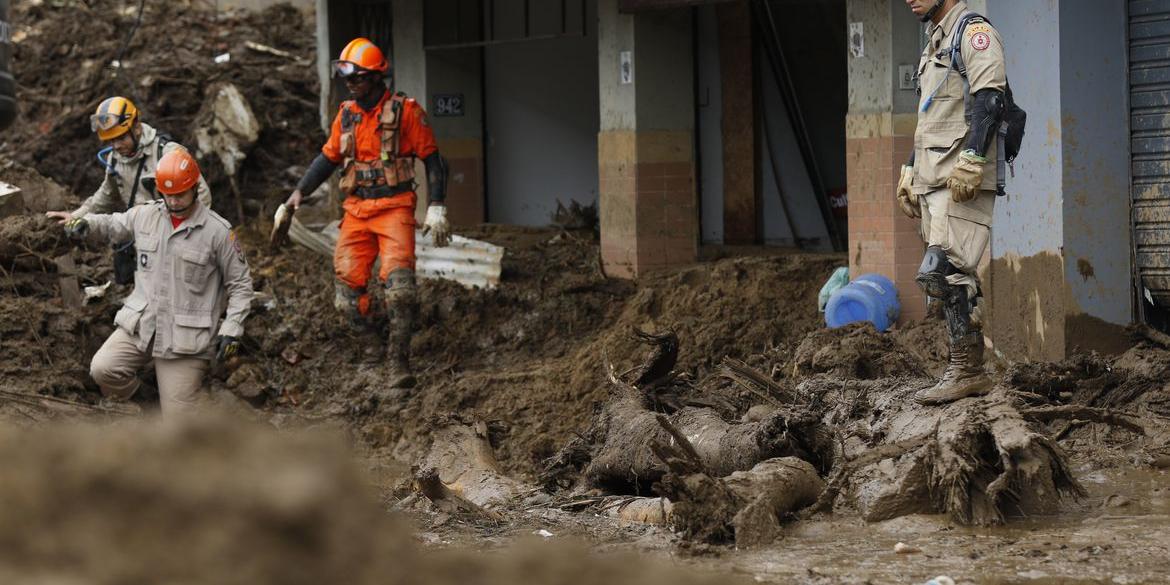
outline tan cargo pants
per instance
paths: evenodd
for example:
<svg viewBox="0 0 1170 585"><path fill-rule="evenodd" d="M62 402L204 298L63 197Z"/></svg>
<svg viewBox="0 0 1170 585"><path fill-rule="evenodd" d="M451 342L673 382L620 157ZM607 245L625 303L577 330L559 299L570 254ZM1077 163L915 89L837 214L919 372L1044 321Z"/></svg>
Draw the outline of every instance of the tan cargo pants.
<svg viewBox="0 0 1170 585"><path fill-rule="evenodd" d="M158 382L162 415L166 417L189 413L198 408L199 395L204 375L209 366L209 360L194 358L152 358L150 345L144 353L138 349L135 338L119 327L114 332L92 358L90 374L101 389L104 396L121 400L129 399L139 388L138 372L153 359Z"/></svg>
<svg viewBox="0 0 1170 585"><path fill-rule="evenodd" d="M990 238L990 228L996 196L994 191L983 191L972 201L961 203L953 201L950 190L943 188L919 196L922 218L921 228L924 241L930 246L940 246L950 262L963 272L946 277L951 285L967 287L969 298L974 298L979 284L977 270Z"/></svg>

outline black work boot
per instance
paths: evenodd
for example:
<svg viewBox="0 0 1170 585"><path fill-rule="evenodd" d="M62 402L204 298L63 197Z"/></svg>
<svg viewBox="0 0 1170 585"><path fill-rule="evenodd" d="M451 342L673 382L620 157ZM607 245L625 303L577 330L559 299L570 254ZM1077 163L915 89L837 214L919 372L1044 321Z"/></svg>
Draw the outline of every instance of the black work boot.
<svg viewBox="0 0 1170 585"><path fill-rule="evenodd" d="M992 380L983 369L983 341L981 332L973 331L962 338L952 341L950 348L950 358L947 367L938 383L931 388L918 392L915 396L915 401L924 405L937 405L944 404L968 397L987 395L992 387Z"/></svg>

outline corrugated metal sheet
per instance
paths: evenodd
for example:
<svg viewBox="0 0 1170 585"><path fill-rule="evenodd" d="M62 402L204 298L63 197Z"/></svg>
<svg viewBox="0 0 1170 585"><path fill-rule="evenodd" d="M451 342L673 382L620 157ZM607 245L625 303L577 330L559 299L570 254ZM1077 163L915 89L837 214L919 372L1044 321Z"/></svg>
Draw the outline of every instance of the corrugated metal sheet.
<svg viewBox="0 0 1170 585"><path fill-rule="evenodd" d="M1170 0L1129 0L1130 105L1131 125L1133 221L1137 268L1143 285L1155 302L1165 307L1170 307Z"/></svg>
<svg viewBox="0 0 1170 585"><path fill-rule="evenodd" d="M434 248L430 234L424 236L419 229L416 233L416 272L420 278L441 278L452 280L470 288L474 287L490 289L499 285L502 269L502 259L506 249L486 242L454 235L448 247ZM324 256L331 257L338 238L338 222L332 222L318 233L304 226L294 217L288 236L296 243Z"/></svg>

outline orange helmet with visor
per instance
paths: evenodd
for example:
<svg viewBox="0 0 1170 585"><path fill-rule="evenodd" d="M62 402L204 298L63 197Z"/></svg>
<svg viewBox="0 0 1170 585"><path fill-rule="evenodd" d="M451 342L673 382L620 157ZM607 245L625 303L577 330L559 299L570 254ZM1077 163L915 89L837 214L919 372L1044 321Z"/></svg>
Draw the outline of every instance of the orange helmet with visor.
<svg viewBox="0 0 1170 585"><path fill-rule="evenodd" d="M389 63L381 50L368 39L364 38L356 38L346 45L341 52L339 58L332 62L333 69L336 75L343 77L369 72L375 72L385 74L389 69Z"/></svg>

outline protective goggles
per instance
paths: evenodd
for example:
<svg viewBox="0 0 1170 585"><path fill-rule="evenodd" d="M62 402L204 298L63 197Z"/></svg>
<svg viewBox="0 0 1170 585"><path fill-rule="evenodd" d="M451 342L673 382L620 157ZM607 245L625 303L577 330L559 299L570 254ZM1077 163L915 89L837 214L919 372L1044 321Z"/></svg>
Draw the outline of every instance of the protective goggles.
<svg viewBox="0 0 1170 585"><path fill-rule="evenodd" d="M124 123L130 117L126 114L103 113L91 115L91 122L91 129L93 132L106 131L110 130Z"/></svg>
<svg viewBox="0 0 1170 585"><path fill-rule="evenodd" d="M355 64L353 62L341 60L334 60L332 63L334 74L344 78L365 73L372 73L371 71Z"/></svg>

